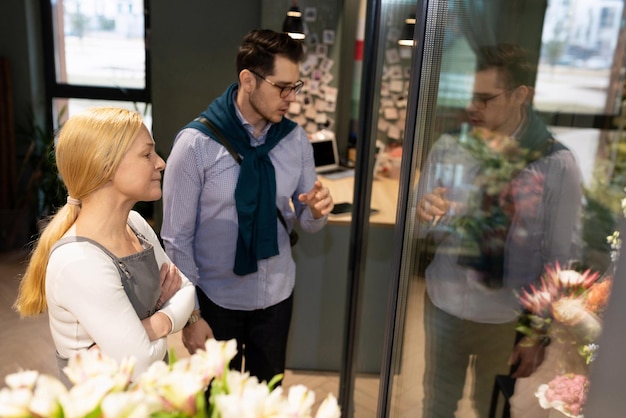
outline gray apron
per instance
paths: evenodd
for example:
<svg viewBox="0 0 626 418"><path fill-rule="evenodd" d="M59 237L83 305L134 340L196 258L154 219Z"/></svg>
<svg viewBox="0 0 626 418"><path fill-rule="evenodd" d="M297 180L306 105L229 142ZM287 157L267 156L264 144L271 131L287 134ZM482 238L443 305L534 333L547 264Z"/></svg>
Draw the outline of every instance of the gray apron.
<svg viewBox="0 0 626 418"><path fill-rule="evenodd" d="M65 244L77 242L87 242L97 247L110 257L118 269L124 290L128 298L140 319L145 319L156 312L156 306L160 293L160 269L156 261L153 245L141 234L129 225L139 240L144 250L138 253L119 258L97 242L89 238L77 236L63 238L54 245L51 252ZM62 369L68 365L68 359L60 356L58 352L56 354L62 380L68 387L72 386ZM87 349L91 347L83 347Z"/></svg>

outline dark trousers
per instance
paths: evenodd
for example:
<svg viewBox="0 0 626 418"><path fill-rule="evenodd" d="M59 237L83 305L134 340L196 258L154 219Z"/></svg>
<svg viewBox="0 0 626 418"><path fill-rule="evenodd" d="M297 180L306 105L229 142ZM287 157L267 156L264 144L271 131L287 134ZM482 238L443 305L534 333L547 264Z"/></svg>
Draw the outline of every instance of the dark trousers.
<svg viewBox="0 0 626 418"><path fill-rule="evenodd" d="M269 382L275 375L284 373L285 365L287 340L293 308L293 295L281 302L268 308L249 311L224 309L213 302L197 287L198 298L202 317L207 321L213 332L216 340L225 340L236 339L238 352L230 364L230 369L240 371L245 358L245 370L262 381Z"/></svg>
<svg viewBox="0 0 626 418"><path fill-rule="evenodd" d="M472 405L480 418L487 418L495 376L499 374L507 374L509 370L507 362L513 348L516 323L492 324L478 323L458 318L443 311L435 306L426 293L425 298L424 318L426 346L425 360L423 418L451 418L455 416L458 401L462 398L468 365L473 375L473 386L470 393Z"/></svg>

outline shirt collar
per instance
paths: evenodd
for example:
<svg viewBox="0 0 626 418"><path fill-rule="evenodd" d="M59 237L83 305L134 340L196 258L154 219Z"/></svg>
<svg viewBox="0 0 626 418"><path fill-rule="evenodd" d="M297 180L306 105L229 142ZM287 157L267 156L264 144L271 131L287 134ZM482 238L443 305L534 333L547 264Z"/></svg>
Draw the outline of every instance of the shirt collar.
<svg viewBox="0 0 626 418"><path fill-rule="evenodd" d="M268 121L261 134L258 138L254 138L254 129L253 125L248 122L243 115L240 110L237 104L236 98L237 90L233 91L233 102L235 109L236 114L242 125L249 135L251 140L251 145L260 145L265 143L266 137L269 130L273 124Z"/></svg>
<svg viewBox="0 0 626 418"><path fill-rule="evenodd" d="M520 141L519 140L523 135L526 129L527 125L528 116L527 115L527 109L525 106L521 109L522 115L521 120L518 126L514 132L513 131L512 137L516 140Z"/></svg>

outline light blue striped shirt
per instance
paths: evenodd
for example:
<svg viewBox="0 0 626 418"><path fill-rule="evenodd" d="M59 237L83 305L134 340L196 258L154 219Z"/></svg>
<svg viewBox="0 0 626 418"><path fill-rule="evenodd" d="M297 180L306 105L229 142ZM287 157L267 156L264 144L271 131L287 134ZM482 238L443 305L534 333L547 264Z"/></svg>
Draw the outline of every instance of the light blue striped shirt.
<svg viewBox="0 0 626 418"><path fill-rule="evenodd" d="M167 254L178 267L194 284L198 285L213 302L227 309L246 310L263 309L283 301L292 293L295 282L295 263L292 257L288 233L276 217L279 254L268 259L258 260L258 272L239 277L233 273L238 227L234 193L240 170L239 165L224 147L198 130L187 127L178 134L167 162L163 184L163 223L161 233ZM309 208L298 201L298 195L312 190L317 177L315 172L312 147L304 130L298 125L270 151L269 156L274 166L276 175L277 204L291 230L297 218L301 230L310 233L319 231L327 222L327 216L315 220ZM236 108L238 117L249 134L251 147L264 144L271 123L267 126L259 138L253 138L253 128Z"/></svg>

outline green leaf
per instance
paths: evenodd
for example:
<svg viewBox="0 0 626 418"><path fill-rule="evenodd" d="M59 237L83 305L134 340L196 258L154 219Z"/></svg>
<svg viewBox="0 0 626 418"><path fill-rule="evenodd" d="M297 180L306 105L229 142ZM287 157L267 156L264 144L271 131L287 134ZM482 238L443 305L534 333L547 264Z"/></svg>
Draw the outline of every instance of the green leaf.
<svg viewBox="0 0 626 418"><path fill-rule="evenodd" d="M99 418L102 416L102 412L101 407L99 404L96 408L86 415L85 416L84 418Z"/></svg>
<svg viewBox="0 0 626 418"><path fill-rule="evenodd" d="M268 384L268 387L271 392L277 384L283 380L284 374L277 374L272 378Z"/></svg>

